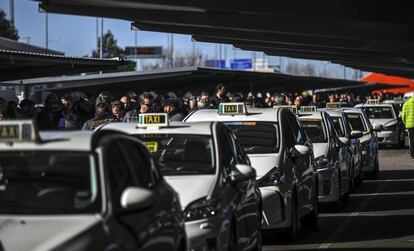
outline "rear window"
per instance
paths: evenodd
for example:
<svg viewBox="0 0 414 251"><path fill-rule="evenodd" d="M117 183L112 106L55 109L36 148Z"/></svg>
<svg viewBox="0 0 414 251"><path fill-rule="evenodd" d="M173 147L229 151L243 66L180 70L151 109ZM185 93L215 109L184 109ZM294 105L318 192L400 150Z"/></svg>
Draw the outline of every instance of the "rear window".
<svg viewBox="0 0 414 251"><path fill-rule="evenodd" d="M225 122L224 124L230 128L235 135L237 139L247 154L258 154L277 153L279 149L278 131L278 127L276 123L268 122L261 122L251 121L249 122Z"/></svg>
<svg viewBox="0 0 414 251"><path fill-rule="evenodd" d="M394 115L392 111L392 107L381 107L377 106L379 107L363 107L363 109L366 113L370 119L393 119L394 117Z"/></svg>
<svg viewBox="0 0 414 251"><path fill-rule="evenodd" d="M144 135L136 135L148 148L152 156L156 159L159 164L161 173L165 175L190 175L215 174L215 169L212 137L208 135L173 134L142 134Z"/></svg>
<svg viewBox="0 0 414 251"><path fill-rule="evenodd" d="M326 131L324 126L322 120L315 120L301 119L300 121L309 139L314 143L327 143L328 141Z"/></svg>
<svg viewBox="0 0 414 251"><path fill-rule="evenodd" d="M346 113L346 116L347 118L352 131L356 130L364 132L368 130L367 129L364 122L361 114L359 113Z"/></svg>

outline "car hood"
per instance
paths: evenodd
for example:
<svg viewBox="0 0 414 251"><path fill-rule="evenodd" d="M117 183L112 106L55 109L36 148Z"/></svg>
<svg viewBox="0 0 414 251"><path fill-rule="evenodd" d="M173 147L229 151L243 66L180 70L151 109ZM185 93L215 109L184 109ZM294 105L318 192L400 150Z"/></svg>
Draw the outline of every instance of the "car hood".
<svg viewBox="0 0 414 251"><path fill-rule="evenodd" d="M249 157L251 162L252 167L256 170L256 179L258 180L260 179L275 167L279 161L279 154L274 153L276 154L248 154Z"/></svg>
<svg viewBox="0 0 414 251"><path fill-rule="evenodd" d="M327 154L328 152L329 144L327 143L313 143L313 146L314 158L318 158L319 157Z"/></svg>
<svg viewBox="0 0 414 251"><path fill-rule="evenodd" d="M214 175L183 175L181 176L166 176L165 178L168 184L173 187L174 190L178 192L182 209L184 209L192 202L203 197L207 196L211 193L213 189L215 184L216 176Z"/></svg>
<svg viewBox="0 0 414 251"><path fill-rule="evenodd" d="M5 251L21 251L25 250L38 251L51 250L68 241L80 233L88 229L97 224L101 221L101 217L97 215L81 216L26 216L2 215L0 218L0 250L2 245Z"/></svg>
<svg viewBox="0 0 414 251"><path fill-rule="evenodd" d="M395 123L398 121L395 119L370 119L370 121L372 125L377 124L383 125Z"/></svg>

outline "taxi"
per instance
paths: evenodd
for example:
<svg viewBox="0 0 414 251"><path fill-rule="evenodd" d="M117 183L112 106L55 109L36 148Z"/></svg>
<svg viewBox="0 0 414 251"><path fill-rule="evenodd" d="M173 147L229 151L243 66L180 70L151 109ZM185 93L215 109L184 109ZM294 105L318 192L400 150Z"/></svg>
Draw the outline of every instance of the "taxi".
<svg viewBox="0 0 414 251"><path fill-rule="evenodd" d="M330 116L333 122L339 137L345 137L349 139L349 143L348 146L352 161L352 167L351 171L353 180L352 181L352 188L362 184L362 151L361 144L359 139L363 136L363 132L356 130L352 130L349 122L343 111L339 110L332 110L328 109L324 111L326 111Z"/></svg>
<svg viewBox="0 0 414 251"><path fill-rule="evenodd" d="M163 175L167 181L179 194L184 217L187 237L187 246L189 250L261 250L261 202L260 193L257 187L255 170L251 168L249 159L243 150L239 145L231 131L221 123L215 122L208 122L191 124L179 122L169 122L167 114L148 114L139 114L138 123L114 123L103 126L98 131L119 131L131 135L140 140L146 145L157 162Z"/></svg>
<svg viewBox="0 0 414 251"><path fill-rule="evenodd" d="M292 237L296 236L300 223L306 226L316 226L318 219L318 197L316 168L314 167L312 147L297 119L293 113L285 107L281 108L257 108L247 109L243 103L221 103L218 109L198 110L188 115L184 120L185 122L208 121L222 121L227 127L231 129L249 157L257 173L257 179L263 202L263 215L262 228L270 230L283 230Z"/></svg>
<svg viewBox="0 0 414 251"><path fill-rule="evenodd" d="M333 122L328 113L321 111L316 111L316 106L313 110L312 107L301 107L301 111L298 116L303 128L313 144L315 162L318 172L319 189L318 193L319 195L318 200L322 203L335 203L341 206L342 199L349 197L350 191L352 187L352 179L351 166L352 160L348 149L349 139L338 135ZM312 112L304 112L307 110Z"/></svg>
<svg viewBox="0 0 414 251"><path fill-rule="evenodd" d="M359 104L354 107L363 109L368 116L370 121L373 125L377 124L382 126L384 130L377 132L377 137L380 145L391 145L395 147L405 147L405 128L401 118L399 115L400 113L397 106L390 104L379 103L379 100L368 100L366 104Z"/></svg>
<svg viewBox="0 0 414 251"><path fill-rule="evenodd" d="M9 251L32 250L36 251L53 250L186 250L184 223L177 194L163 179L144 145L134 138L122 133L112 134L93 134L89 132L62 133L58 132L43 133L39 135L32 121L28 120L0 121L0 248Z"/></svg>
<svg viewBox="0 0 414 251"><path fill-rule="evenodd" d="M361 145L362 161L362 166L363 178L377 178L379 171L379 143L376 134L384 128L381 125L377 124L372 125L367 115L362 109L358 108L345 108L342 109L351 128L351 130L360 131L364 134L359 139Z"/></svg>

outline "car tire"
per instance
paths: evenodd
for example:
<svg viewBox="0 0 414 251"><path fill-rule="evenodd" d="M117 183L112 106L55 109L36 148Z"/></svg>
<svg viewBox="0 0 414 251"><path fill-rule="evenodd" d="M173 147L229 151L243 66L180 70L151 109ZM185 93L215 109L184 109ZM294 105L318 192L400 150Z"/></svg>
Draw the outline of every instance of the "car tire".
<svg viewBox="0 0 414 251"><path fill-rule="evenodd" d="M304 227L315 228L317 227L318 223L319 216L318 199L318 186L316 185L315 188L315 190L313 198L313 209L311 212L301 219L301 223ZM317 182L315 183L318 184Z"/></svg>

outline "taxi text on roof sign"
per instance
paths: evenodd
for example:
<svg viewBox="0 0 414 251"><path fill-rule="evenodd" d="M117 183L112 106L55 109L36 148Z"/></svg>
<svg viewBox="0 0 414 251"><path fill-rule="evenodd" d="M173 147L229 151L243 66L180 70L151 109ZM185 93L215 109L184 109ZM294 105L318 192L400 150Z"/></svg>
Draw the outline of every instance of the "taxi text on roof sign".
<svg viewBox="0 0 414 251"><path fill-rule="evenodd" d="M220 103L218 110L218 113L221 115L231 115L246 114L247 112L246 108L244 104L245 103Z"/></svg>
<svg viewBox="0 0 414 251"><path fill-rule="evenodd" d="M374 104L379 104L380 103L378 99L368 99L367 102L367 104L373 105Z"/></svg>
<svg viewBox="0 0 414 251"><path fill-rule="evenodd" d="M301 106L300 109L301 112L315 112L317 110L316 106Z"/></svg>
<svg viewBox="0 0 414 251"><path fill-rule="evenodd" d="M22 142L35 141L36 139L36 132L34 124L32 120L10 120L6 121L1 121L0 124L0 142Z"/></svg>
<svg viewBox="0 0 414 251"><path fill-rule="evenodd" d="M151 153L156 153L158 150L158 142L154 141L155 142L150 142L146 141L142 143L144 143L144 144L150 152Z"/></svg>
<svg viewBox="0 0 414 251"><path fill-rule="evenodd" d="M326 104L326 108L329 109L337 109L341 108L341 103L337 102L329 102Z"/></svg>
<svg viewBox="0 0 414 251"><path fill-rule="evenodd" d="M292 105L276 105L278 106L274 106L274 108L285 108L291 111L292 113L297 114L298 112L298 108L296 106Z"/></svg>
<svg viewBox="0 0 414 251"><path fill-rule="evenodd" d="M139 114L138 125L138 127L152 128L167 127L168 125L168 115L165 113L146 113L144 114Z"/></svg>

